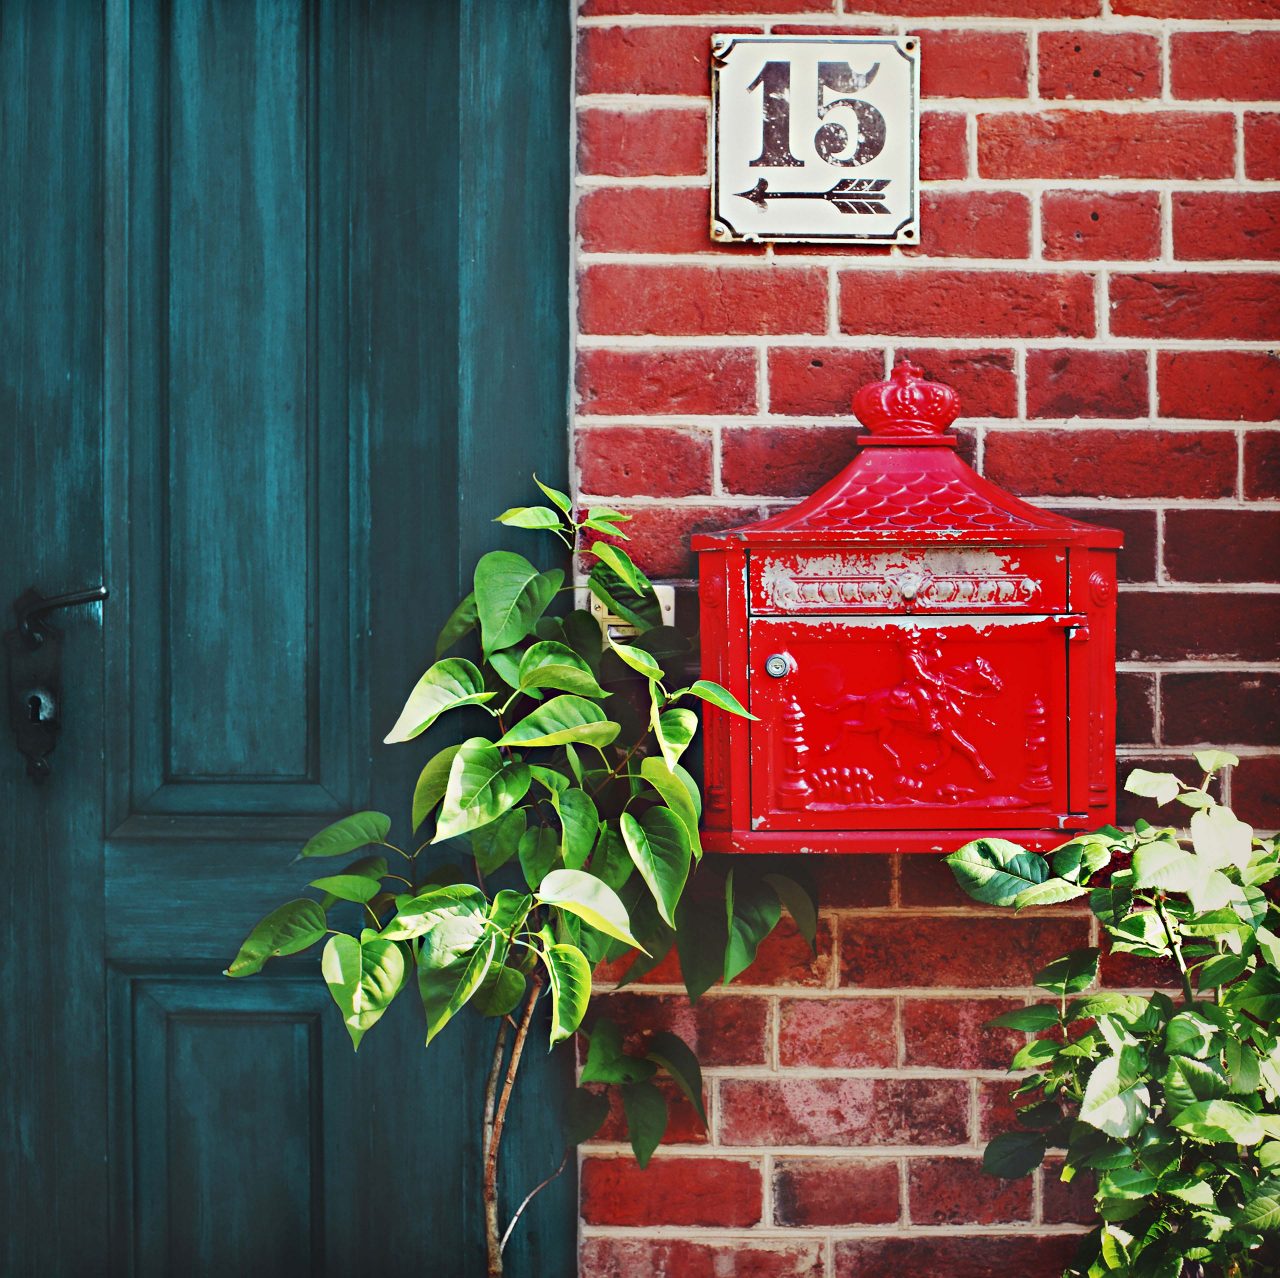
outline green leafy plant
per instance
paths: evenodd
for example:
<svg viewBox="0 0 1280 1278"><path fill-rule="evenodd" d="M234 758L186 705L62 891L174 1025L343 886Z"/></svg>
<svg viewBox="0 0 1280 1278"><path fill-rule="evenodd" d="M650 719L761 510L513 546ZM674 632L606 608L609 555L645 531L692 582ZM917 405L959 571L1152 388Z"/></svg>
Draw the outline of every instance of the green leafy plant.
<svg viewBox="0 0 1280 1278"><path fill-rule="evenodd" d="M600 1017L592 1027L561 1166L526 1198L501 1232L497 1190L500 1146L519 1065L537 1008L549 1005L549 1045L571 1044L584 1027L596 965L633 956L621 984L651 971L675 946L691 1000L745 970L786 907L812 946L817 912L808 885L760 866L726 875L701 863L699 786L682 762L697 730L699 702L733 715L747 712L725 688L687 673L694 659L688 640L662 620L652 584L618 545L586 536L625 538L619 512L594 507L580 516L566 494L538 482L550 505L512 508L497 518L505 525L548 532L592 563L588 589L633 634L614 638L587 610L556 608L567 589L562 568L540 569L518 553L490 551L474 567L474 589L453 611L436 642L435 661L414 686L386 742L417 742L445 714L457 726L451 740L426 760L411 797L412 851L390 842L391 817L379 812L357 812L320 831L301 850L303 860L358 856L339 871L311 879L312 892L279 907L255 925L226 972L232 978L253 975L272 959L324 942L320 968L355 1048L407 985L417 985L429 1045L464 1008L496 1021L494 1050L484 1086L483 1185L489 1274L502 1273L502 1248L529 1199L565 1167L572 1145L595 1134L609 1113L608 1088L617 1087L636 1159L645 1166L668 1125L667 1102L653 1078L666 1074L705 1120L700 1067L691 1049L673 1033L658 1033L629 1054L618 1026ZM427 864L441 844L470 852L470 866Z"/></svg>
<svg viewBox="0 0 1280 1278"><path fill-rule="evenodd" d="M1098 976L1099 949L1079 949L1048 964L1033 980L1052 998L1009 1013L991 1023L1034 1034L1013 1059L1011 1069L1026 1072L1013 1093L1022 1130L996 1135L985 1151L986 1171L1005 1178L1028 1175L1054 1146L1064 1149L1063 1181L1085 1170L1097 1176L1095 1204L1102 1223L1087 1238L1071 1274L1119 1278L1234 1278L1280 1273L1280 913L1265 889L1280 872L1280 839L1261 837L1212 796L1215 774L1239 760L1216 749L1194 755L1204 779L1195 787L1171 774L1134 770L1125 783L1129 792L1189 809L1189 837L1140 819L1129 833L1110 827L1074 839L1044 857L998 838L972 842L946 858L962 888L980 902L1019 909L1085 899L1114 951L1152 961L1152 985L1171 979L1181 996L1088 992Z"/></svg>

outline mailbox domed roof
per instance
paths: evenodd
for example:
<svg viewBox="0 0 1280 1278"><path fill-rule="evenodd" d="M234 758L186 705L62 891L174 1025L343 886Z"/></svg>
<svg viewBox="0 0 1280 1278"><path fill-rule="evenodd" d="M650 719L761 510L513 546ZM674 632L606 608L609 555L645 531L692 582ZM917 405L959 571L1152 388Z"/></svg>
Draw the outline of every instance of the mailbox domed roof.
<svg viewBox="0 0 1280 1278"><path fill-rule="evenodd" d="M974 472L956 453L957 437L946 430L959 414L959 397L950 386L926 380L918 367L902 361L888 380L863 386L853 398L854 413L867 428L853 462L811 496L761 522L693 538L694 549L710 548L726 539L756 542L875 540L988 541L1029 543L1062 542L1115 546L1122 542L1119 532L1067 518L1031 505Z"/></svg>

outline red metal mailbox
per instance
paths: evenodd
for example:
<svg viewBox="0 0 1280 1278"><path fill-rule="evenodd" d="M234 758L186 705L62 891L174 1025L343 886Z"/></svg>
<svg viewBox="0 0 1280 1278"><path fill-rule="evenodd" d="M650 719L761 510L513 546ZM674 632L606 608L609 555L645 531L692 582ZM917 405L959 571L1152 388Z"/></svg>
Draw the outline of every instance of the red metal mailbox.
<svg viewBox="0 0 1280 1278"><path fill-rule="evenodd" d="M1036 508L979 476L958 457L950 426L960 412L957 393L902 362L889 380L860 388L852 408L868 430L851 465L809 498L762 522L692 539L699 558L703 673L732 690L757 719L705 716L705 847L723 852L940 852L986 834L1044 849L1114 818L1114 779L1116 554L1122 534Z"/></svg>

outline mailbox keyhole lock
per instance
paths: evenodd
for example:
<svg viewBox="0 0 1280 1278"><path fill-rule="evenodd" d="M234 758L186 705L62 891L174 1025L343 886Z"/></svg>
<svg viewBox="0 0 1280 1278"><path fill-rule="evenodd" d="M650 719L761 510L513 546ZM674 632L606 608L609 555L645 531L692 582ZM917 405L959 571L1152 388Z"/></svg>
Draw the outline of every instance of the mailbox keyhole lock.
<svg viewBox="0 0 1280 1278"><path fill-rule="evenodd" d="M774 678L781 678L788 674L792 667L792 663L786 655L774 653L766 659L765 670L768 675Z"/></svg>

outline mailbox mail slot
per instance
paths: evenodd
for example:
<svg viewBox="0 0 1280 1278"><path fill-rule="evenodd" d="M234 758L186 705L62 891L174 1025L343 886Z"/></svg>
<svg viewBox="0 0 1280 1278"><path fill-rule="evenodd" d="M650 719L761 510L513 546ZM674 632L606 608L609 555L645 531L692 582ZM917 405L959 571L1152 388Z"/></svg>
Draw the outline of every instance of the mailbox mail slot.
<svg viewBox="0 0 1280 1278"><path fill-rule="evenodd" d="M1115 556L1120 535L1036 509L978 476L954 452L955 437L943 433L959 411L955 393L903 364L889 381L862 388L854 410L871 431L854 463L811 498L763 523L693 539L701 560L703 672L732 690L757 718L747 722L709 713L705 730L706 847L724 851L940 851L987 832L1044 848L1113 817Z"/></svg>

